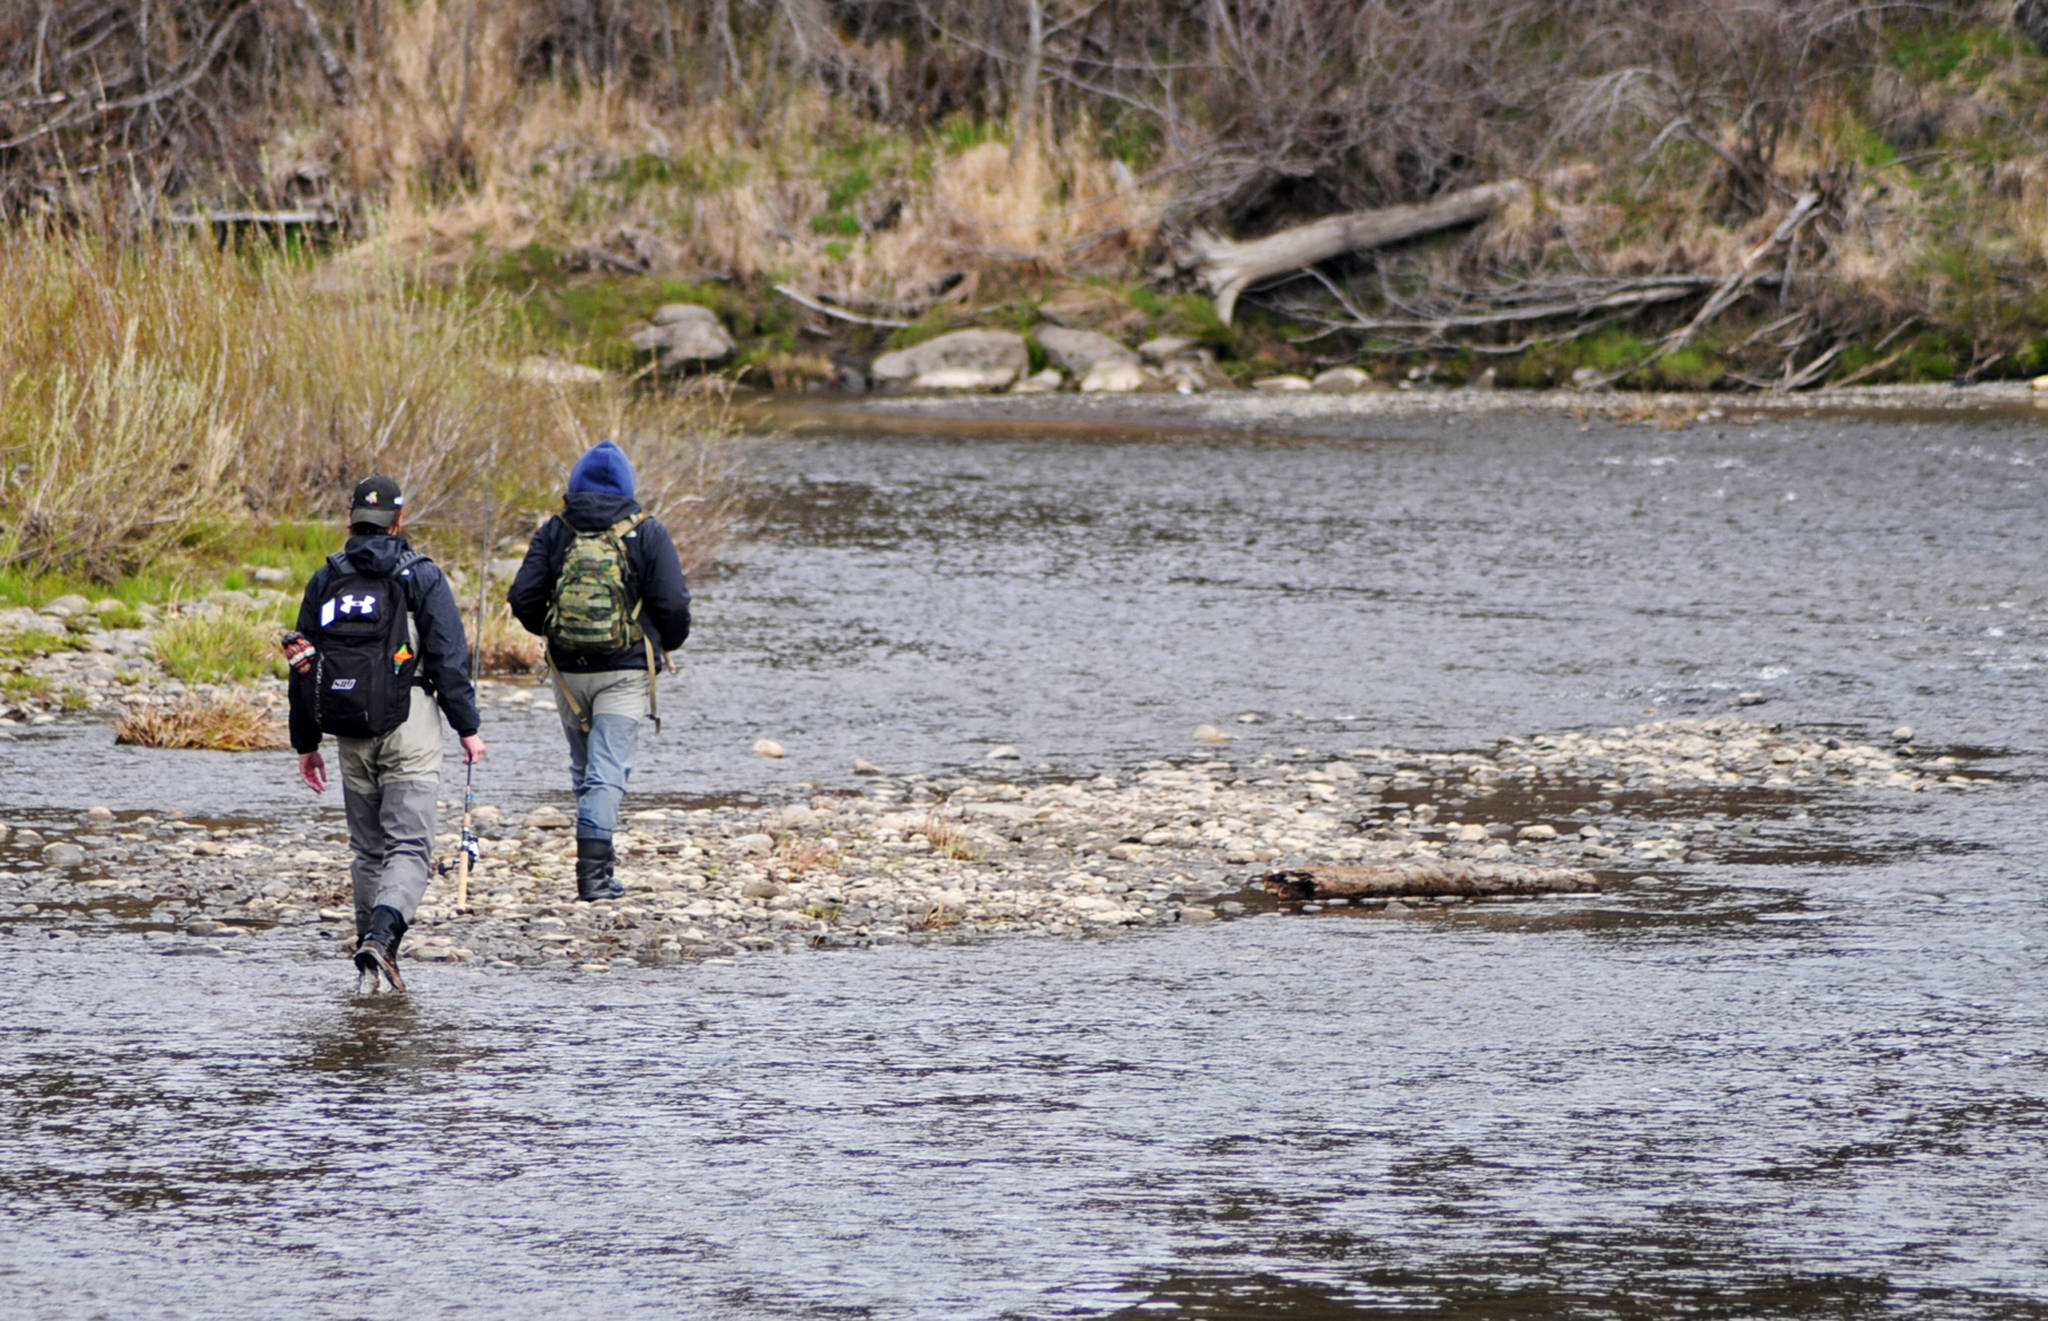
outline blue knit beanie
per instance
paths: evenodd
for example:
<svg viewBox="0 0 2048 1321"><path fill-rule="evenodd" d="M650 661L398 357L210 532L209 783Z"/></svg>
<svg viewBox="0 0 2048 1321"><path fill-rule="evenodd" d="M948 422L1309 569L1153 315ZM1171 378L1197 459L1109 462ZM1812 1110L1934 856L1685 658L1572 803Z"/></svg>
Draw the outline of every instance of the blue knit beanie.
<svg viewBox="0 0 2048 1321"><path fill-rule="evenodd" d="M630 460L619 447L608 439L596 444L577 460L569 474L568 493L595 492L631 498L635 493L635 473Z"/></svg>

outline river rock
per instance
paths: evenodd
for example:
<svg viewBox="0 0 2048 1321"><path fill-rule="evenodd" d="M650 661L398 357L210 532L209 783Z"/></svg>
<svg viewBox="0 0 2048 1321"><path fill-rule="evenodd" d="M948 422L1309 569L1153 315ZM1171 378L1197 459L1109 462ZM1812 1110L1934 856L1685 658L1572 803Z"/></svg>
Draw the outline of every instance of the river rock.
<svg viewBox="0 0 2048 1321"><path fill-rule="evenodd" d="M1193 737L1195 741L1208 744L1223 744L1232 741L1232 736L1225 733L1212 724L1201 724L1194 730Z"/></svg>
<svg viewBox="0 0 2048 1321"><path fill-rule="evenodd" d="M56 841L44 845L40 852L40 856L45 865L62 868L74 867L84 862L86 855L85 850L76 844L65 841Z"/></svg>
<svg viewBox="0 0 2048 1321"><path fill-rule="evenodd" d="M772 739L763 738L756 741L752 748L752 754L766 758L777 759L785 757L785 750L780 743Z"/></svg>
<svg viewBox="0 0 2048 1321"><path fill-rule="evenodd" d="M91 603L88 598L77 594L65 594L45 604L43 612L65 618L90 611Z"/></svg>
<svg viewBox="0 0 2048 1321"><path fill-rule="evenodd" d="M990 392L1003 389L1013 378L1008 369L970 366L941 367L919 375L910 382L910 389L922 392L946 393Z"/></svg>
<svg viewBox="0 0 2048 1321"><path fill-rule="evenodd" d="M993 329L967 329L937 336L912 347L883 354L875 359L869 370L878 388L902 388L917 385L921 379L949 369L972 369L987 384L979 388L1000 389L1020 378L1028 370L1029 352L1023 336L1013 331Z"/></svg>
<svg viewBox="0 0 2048 1321"><path fill-rule="evenodd" d="M663 305L655 313L648 327L631 335L629 339L636 349L656 355L658 365L666 370L723 361L733 353L736 344L711 309L694 304L672 303Z"/></svg>
<svg viewBox="0 0 2048 1321"><path fill-rule="evenodd" d="M1167 335L1156 337L1139 345L1138 354L1142 360L1156 366L1161 365L1195 348L1198 342L1188 337Z"/></svg>
<svg viewBox="0 0 2048 1321"><path fill-rule="evenodd" d="M1055 325L1041 325L1033 333L1049 360L1063 371L1076 377L1085 377L1099 364L1107 362L1139 363L1138 355L1118 341L1098 331L1066 328Z"/></svg>
<svg viewBox="0 0 2048 1321"><path fill-rule="evenodd" d="M88 809L82 816L87 821L97 823L106 823L111 822L115 819L115 815L111 809L103 805L99 805Z"/></svg>
<svg viewBox="0 0 2048 1321"><path fill-rule="evenodd" d="M1165 382L1178 392L1187 393L1229 389L1234 385L1231 378L1218 367L1213 356L1207 349L1196 347L1177 354L1160 365L1158 369Z"/></svg>
<svg viewBox="0 0 2048 1321"><path fill-rule="evenodd" d="M759 854L773 851L774 843L773 837L760 831L740 836L734 842L734 847L742 853Z"/></svg>
<svg viewBox="0 0 2048 1321"><path fill-rule="evenodd" d="M1331 368L1317 374L1311 384L1314 391L1322 393L1355 393L1374 389L1377 383L1370 374L1355 366L1341 366Z"/></svg>
<svg viewBox="0 0 2048 1321"><path fill-rule="evenodd" d="M878 776L884 774L883 770L878 766L862 758L856 757L853 762L852 769L856 775L871 776Z"/></svg>
<svg viewBox="0 0 2048 1321"><path fill-rule="evenodd" d="M1028 395L1054 393L1061 389L1066 379L1058 369L1050 367L1025 377L1010 388L1011 394Z"/></svg>
<svg viewBox="0 0 2048 1321"><path fill-rule="evenodd" d="M572 818L558 808L550 805L536 808L529 812L523 821L528 829L565 829L573 826L574 822Z"/></svg>
<svg viewBox="0 0 2048 1321"><path fill-rule="evenodd" d="M1017 747L1013 745L1002 745L988 751L983 757L987 760L1015 760L1020 759L1021 755Z"/></svg>
<svg viewBox="0 0 2048 1321"><path fill-rule="evenodd" d="M742 896L747 898L766 899L778 898L787 893L787 889L775 881L764 879L757 879L746 883L741 889Z"/></svg>
<svg viewBox="0 0 2048 1321"><path fill-rule="evenodd" d="M1258 378L1252 382L1253 389L1263 392L1276 393L1307 392L1313 389L1313 384L1307 377L1291 374L1285 374Z"/></svg>
<svg viewBox="0 0 2048 1321"><path fill-rule="evenodd" d="M1158 387L1160 380L1137 363L1135 359L1127 360L1104 360L1091 368L1078 384L1081 393L1130 393Z"/></svg>

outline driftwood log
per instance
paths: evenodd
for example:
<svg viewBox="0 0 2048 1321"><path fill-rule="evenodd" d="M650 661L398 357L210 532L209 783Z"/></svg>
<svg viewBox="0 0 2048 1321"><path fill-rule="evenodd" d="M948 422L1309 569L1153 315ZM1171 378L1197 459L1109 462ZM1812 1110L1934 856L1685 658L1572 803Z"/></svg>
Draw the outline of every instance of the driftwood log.
<svg viewBox="0 0 2048 1321"><path fill-rule="evenodd" d="M1379 247L1481 220L1528 192L1531 185L1525 180L1506 180L1452 192L1426 202L1330 216L1257 239L1240 242L1209 234L1196 235L1192 243L1198 284L1214 294L1219 319L1230 324L1238 297L1252 285L1351 252ZM1554 189L1591 176L1589 167L1576 167L1547 174L1539 184Z"/></svg>
<svg viewBox="0 0 2048 1321"><path fill-rule="evenodd" d="M1279 898L1301 900L1347 897L1396 898L1454 896L1471 898L1596 892L1602 887L1590 871L1576 869L1424 860L1411 862L1353 866L1334 866L1270 872L1263 879L1263 889Z"/></svg>

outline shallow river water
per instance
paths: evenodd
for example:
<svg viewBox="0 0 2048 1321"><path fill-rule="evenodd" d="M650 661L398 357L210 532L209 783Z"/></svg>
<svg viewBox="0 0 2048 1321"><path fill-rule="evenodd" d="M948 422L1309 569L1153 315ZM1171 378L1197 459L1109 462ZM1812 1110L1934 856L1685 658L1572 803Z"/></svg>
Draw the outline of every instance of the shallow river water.
<svg viewBox="0 0 2048 1321"><path fill-rule="evenodd" d="M169 944L110 928L59 941L27 922L0 934L0 1315L25 1316L1391 1317L2048 1316L2048 692L2048 425L2029 412L1782 415L1663 431L1559 414L1330 418L1289 426L1063 405L997 424L938 410L832 414L760 449L762 538L699 587L700 630L635 785L638 802L853 786L852 758L943 776L981 773L997 744L1020 750L1001 774L1057 777L1193 755L1196 723L1228 727L1233 760L1299 748L1490 746L1498 737L1741 710L1743 715L1881 743L1901 724L1993 781L1966 793L1825 795L1773 812L1755 849L1663 867L1594 898L1383 917L1283 914L1112 938L776 955L592 976L439 965L408 998L349 999L336 968L299 953ZM0 820L107 805L250 816L304 809L281 763L113 749L103 728L79 722L0 746ZM515 807L558 795L552 717L493 708L488 796ZM747 753L764 734L790 750L780 763Z"/></svg>

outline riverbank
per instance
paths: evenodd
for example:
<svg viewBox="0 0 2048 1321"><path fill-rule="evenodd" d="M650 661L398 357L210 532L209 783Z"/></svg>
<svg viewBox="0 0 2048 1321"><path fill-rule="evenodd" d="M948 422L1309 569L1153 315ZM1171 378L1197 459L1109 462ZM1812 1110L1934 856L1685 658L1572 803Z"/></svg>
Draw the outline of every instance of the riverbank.
<svg viewBox="0 0 2048 1321"><path fill-rule="evenodd" d="M475 813L483 850L464 911L455 911L453 876L437 879L404 946L409 961L562 967L591 973L756 952L958 941L1002 936L1073 937L1215 920L1279 908L1308 913L1346 908L1391 919L1474 903L1535 902L1460 898L1290 902L1265 895L1260 882L1273 871L1330 865L1446 861L1501 868L1587 868L1608 883L1649 883L1679 867L1757 848L1759 828L1854 796L1966 792L1980 781L1958 757L1916 747L1911 729L1864 743L1747 720L1733 714L1505 740L1489 752L1425 753L1369 746L1231 759L1223 730L1197 730L1200 751L1082 780L1038 780L1005 771L1015 753L997 748L977 774L939 779L856 764L847 783L783 803L723 803L630 811L618 837L624 900L591 906L574 901L572 821L562 807L543 806L512 818L487 801ZM170 953L215 954L263 941L338 960L354 934L344 829L334 814L254 822L92 809L74 816L40 813L8 821L0 852L15 889L0 926L13 939L60 940L112 928L139 929ZM485 681L484 707L533 707L551 700L534 689ZM453 857L460 801L445 803L439 855Z"/></svg>

